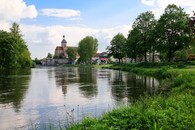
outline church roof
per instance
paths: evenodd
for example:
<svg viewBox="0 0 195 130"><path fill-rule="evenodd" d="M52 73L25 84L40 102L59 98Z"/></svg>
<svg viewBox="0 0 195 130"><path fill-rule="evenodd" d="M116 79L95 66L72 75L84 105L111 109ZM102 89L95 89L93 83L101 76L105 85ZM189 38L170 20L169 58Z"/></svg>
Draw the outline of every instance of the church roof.
<svg viewBox="0 0 195 130"><path fill-rule="evenodd" d="M55 50L62 50L64 49L60 46L57 46Z"/></svg>

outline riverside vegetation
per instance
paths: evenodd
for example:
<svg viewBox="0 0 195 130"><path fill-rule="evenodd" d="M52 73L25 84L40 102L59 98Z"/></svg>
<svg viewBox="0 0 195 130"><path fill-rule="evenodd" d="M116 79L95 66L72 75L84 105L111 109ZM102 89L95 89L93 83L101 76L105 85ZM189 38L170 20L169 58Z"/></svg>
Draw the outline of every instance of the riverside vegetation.
<svg viewBox="0 0 195 130"><path fill-rule="evenodd" d="M148 96L140 97L140 99L129 106L125 106L118 109L115 109L110 112L104 114L100 117L93 118L88 116L83 119L81 123L77 123L69 126L68 130L91 130L108 129L112 130L117 129L123 130L132 129L151 129L155 130L159 129L163 130L182 129L186 129L191 130L195 129L195 73L195 69L192 64L178 63L139 63L137 64L122 64L105 66L103 67L114 69L118 69L133 72L140 74L149 75L162 79L163 79L163 83L161 86L162 90L169 90L167 91L162 91L154 96Z"/></svg>

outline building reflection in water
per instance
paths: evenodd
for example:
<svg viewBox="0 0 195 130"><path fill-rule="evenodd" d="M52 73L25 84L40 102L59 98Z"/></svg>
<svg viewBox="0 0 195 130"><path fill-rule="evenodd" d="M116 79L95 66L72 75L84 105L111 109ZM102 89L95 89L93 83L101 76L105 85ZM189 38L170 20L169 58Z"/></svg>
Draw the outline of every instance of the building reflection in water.
<svg viewBox="0 0 195 130"><path fill-rule="evenodd" d="M67 90L68 83L69 84L74 83L78 83L79 81L79 73L78 68L66 67L68 68L56 68L55 70L55 74L56 86L60 88L61 87L62 89L62 93L63 91L64 96L66 96Z"/></svg>
<svg viewBox="0 0 195 130"><path fill-rule="evenodd" d="M77 83L79 88L79 93L80 93L87 98L92 98L97 95L97 91L96 76L96 70L92 68L87 67L83 67L77 68L68 67L66 68L56 69L55 72L56 86L62 88L62 91L65 97L67 92L67 88L70 84L74 84Z"/></svg>

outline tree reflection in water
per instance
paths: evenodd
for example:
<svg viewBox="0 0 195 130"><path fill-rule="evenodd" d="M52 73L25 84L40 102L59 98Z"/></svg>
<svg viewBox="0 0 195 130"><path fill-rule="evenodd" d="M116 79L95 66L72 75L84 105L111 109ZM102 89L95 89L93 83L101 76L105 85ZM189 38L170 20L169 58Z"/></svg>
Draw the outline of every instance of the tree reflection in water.
<svg viewBox="0 0 195 130"><path fill-rule="evenodd" d="M151 94L151 95L155 93L155 86L158 86L159 84L159 83L155 78L151 77L142 76L130 73L128 73L120 71L113 71L111 74L110 82L112 95L116 102L120 102L124 100L127 100L127 102L132 102L132 100L136 100L137 99L141 96L142 96L146 93Z"/></svg>
<svg viewBox="0 0 195 130"><path fill-rule="evenodd" d="M79 81L80 85L79 90L80 90L79 92L85 96L87 98L92 98L96 96L98 92L97 91L97 84L96 82L97 78L96 80L97 74L97 70L89 67L81 67L83 68L79 68Z"/></svg>
<svg viewBox="0 0 195 130"><path fill-rule="evenodd" d="M55 75L56 83L57 87L61 87L62 89L62 93L63 91L64 96L66 96L67 90L67 85L69 84L78 82L78 68L75 68L70 67L66 68L59 68L55 69Z"/></svg>
<svg viewBox="0 0 195 130"><path fill-rule="evenodd" d="M65 68L57 68L55 71L55 75L56 83L57 87L61 87L63 93L65 97L67 93L67 87L71 84L75 84L75 83L79 84L79 92L87 98L92 98L97 95L97 90L96 77L96 69L95 69L88 67L84 67L76 68L69 67Z"/></svg>
<svg viewBox="0 0 195 130"><path fill-rule="evenodd" d="M29 84L31 77L31 71L30 69L26 69L24 70L5 70L0 72L0 104L2 104L6 106L11 104L15 110L15 112L19 112L21 107L21 104L23 100L27 90L29 86Z"/></svg>

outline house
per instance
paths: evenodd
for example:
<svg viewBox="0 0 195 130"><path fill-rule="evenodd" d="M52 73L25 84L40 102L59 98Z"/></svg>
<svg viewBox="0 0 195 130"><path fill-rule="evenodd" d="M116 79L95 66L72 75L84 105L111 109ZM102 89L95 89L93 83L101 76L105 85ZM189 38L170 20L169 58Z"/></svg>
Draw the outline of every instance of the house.
<svg viewBox="0 0 195 130"><path fill-rule="evenodd" d="M107 63L108 61L108 53L106 52L102 52L101 54L100 52L99 58L101 63Z"/></svg>
<svg viewBox="0 0 195 130"><path fill-rule="evenodd" d="M92 58L92 62L95 64L106 64L108 61L108 54L105 52L101 52L103 53L96 53Z"/></svg>

